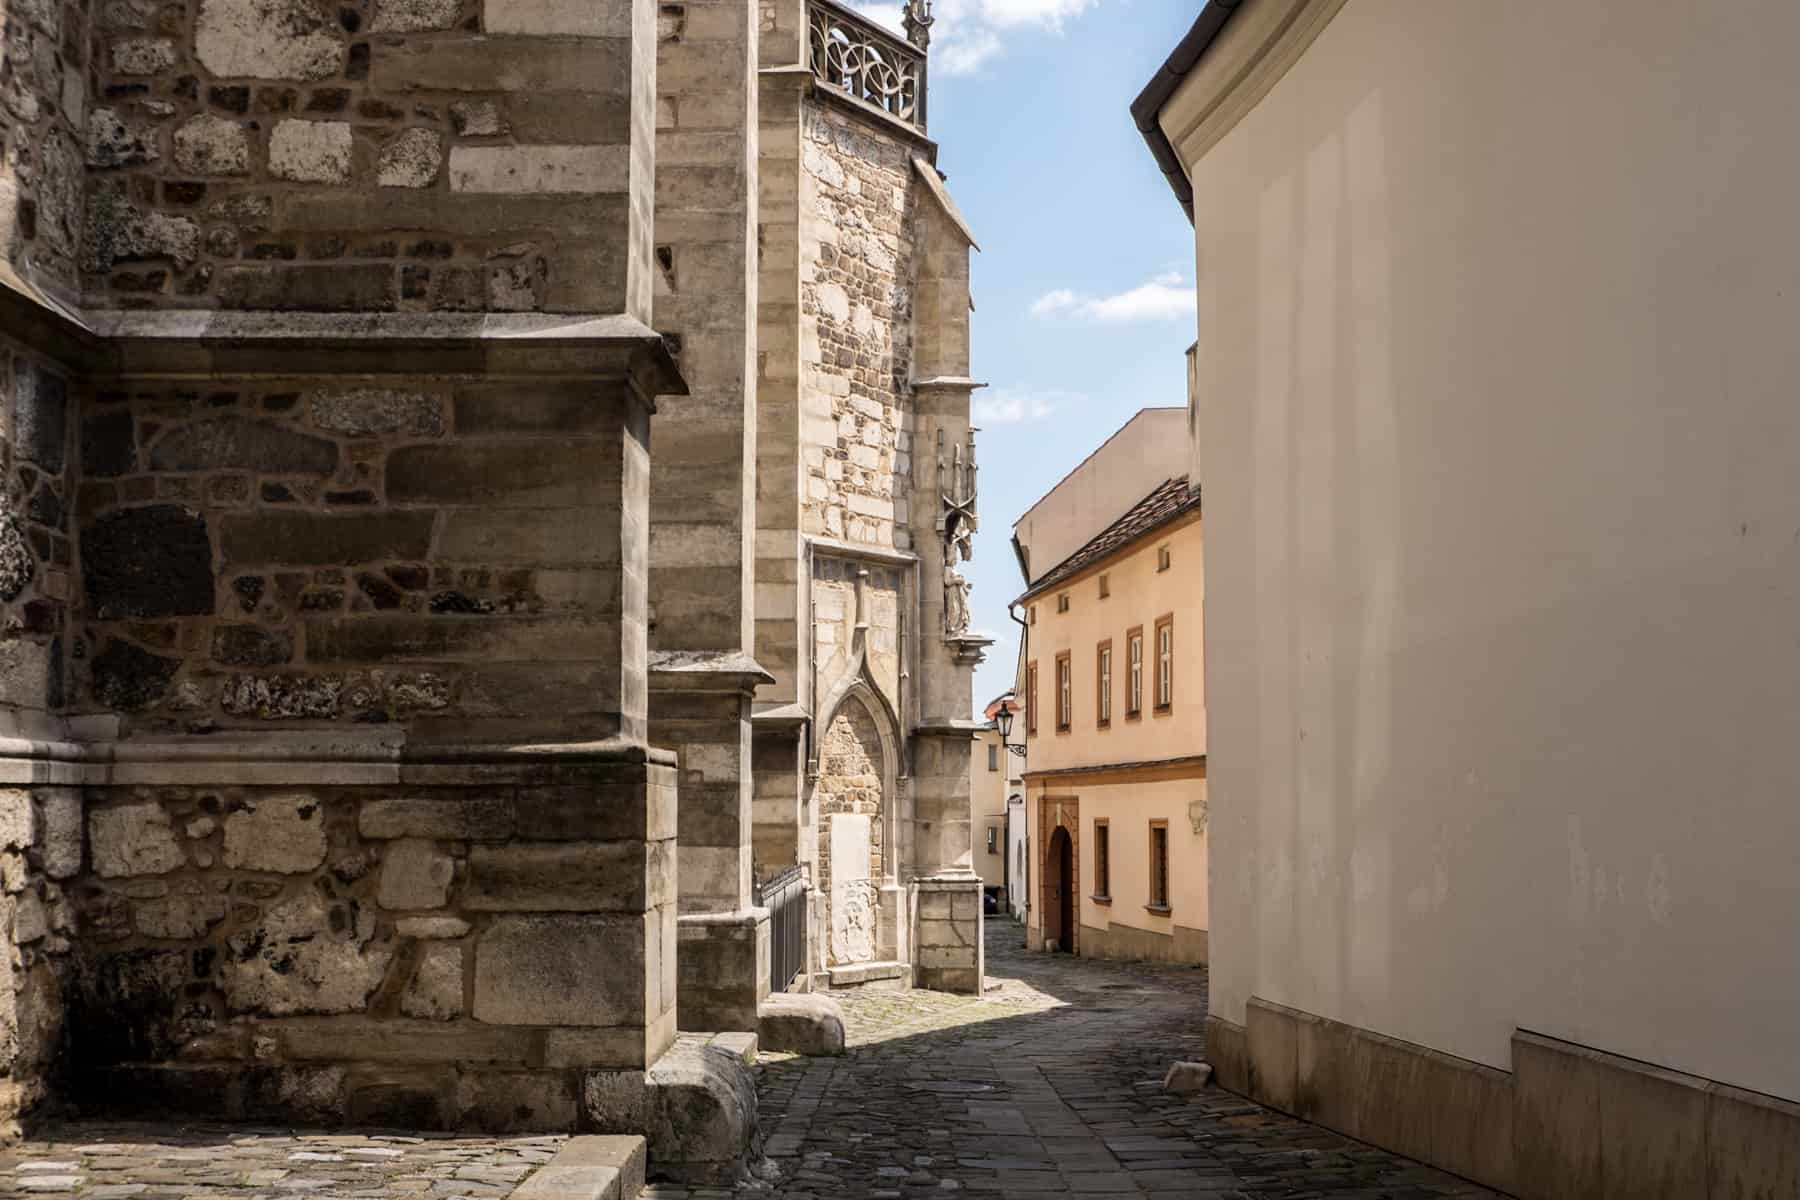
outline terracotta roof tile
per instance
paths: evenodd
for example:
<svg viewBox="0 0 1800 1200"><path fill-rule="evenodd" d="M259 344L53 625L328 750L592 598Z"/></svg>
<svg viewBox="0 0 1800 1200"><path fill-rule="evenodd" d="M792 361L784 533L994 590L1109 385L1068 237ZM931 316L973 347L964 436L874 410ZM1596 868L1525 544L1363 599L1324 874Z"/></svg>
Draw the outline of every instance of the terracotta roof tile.
<svg viewBox="0 0 1800 1200"><path fill-rule="evenodd" d="M1021 599L1025 599L1053 588L1201 505L1200 492L1189 493L1188 477L1184 475L1163 481L1125 514L1033 584Z"/></svg>

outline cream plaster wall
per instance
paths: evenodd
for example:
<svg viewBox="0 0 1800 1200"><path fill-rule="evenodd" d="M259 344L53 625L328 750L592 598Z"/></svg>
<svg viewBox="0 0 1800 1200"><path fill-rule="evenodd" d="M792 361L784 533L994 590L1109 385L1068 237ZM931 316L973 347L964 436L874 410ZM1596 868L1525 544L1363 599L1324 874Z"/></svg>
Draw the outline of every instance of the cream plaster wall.
<svg viewBox="0 0 1800 1200"><path fill-rule="evenodd" d="M1800 337L1800 241L1791 236L1800 190L1791 116L1800 106L1800 8L1787 0L1519 2L1351 0L1262 102L1189 169L1194 181L1200 295L1199 428L1208 504L1209 648L1213 1012L1240 1023L1253 995L1505 1068L1516 1026L1779 1095L1800 1098L1800 870L1800 762L1791 751L1800 705L1800 483Z"/></svg>
<svg viewBox="0 0 1800 1200"><path fill-rule="evenodd" d="M998 732L983 729L977 735L970 762L971 798L974 867L986 886L999 887L1005 883L1005 859L1008 843L1006 826L1008 759L1013 757L1002 748ZM994 853L988 853L989 827L996 829ZM990 755L998 769L989 770Z"/></svg>
<svg viewBox="0 0 1800 1200"><path fill-rule="evenodd" d="M1199 777L1178 779L1145 779L1049 789L1073 794L1079 796L1082 827L1080 919L1084 926L1105 929L1109 923L1172 937L1174 926L1203 930L1208 929L1206 818L1206 779ZM1149 829L1155 819L1168 822L1170 878L1169 914L1148 910L1150 878ZM1110 904L1097 903L1096 825L1100 821L1109 822Z"/></svg>
<svg viewBox="0 0 1800 1200"><path fill-rule="evenodd" d="M1143 498L1146 485L1188 473L1185 414L1182 408L1150 408L1139 411L1112 437L1041 498L1014 524L1014 536L1027 550L1033 583L1074 554Z"/></svg>
<svg viewBox="0 0 1800 1200"><path fill-rule="evenodd" d="M1027 736L1027 767L1032 774L1074 767L1156 761L1206 753L1206 734L1202 617L1204 594L1200 513L1196 510L1093 572L1029 600L1036 608L1036 623L1030 627L1029 657L1038 667L1039 714L1036 734ZM1155 622L1166 613L1174 615L1174 702L1167 714L1154 712ZM1143 715L1126 717L1127 630L1141 625L1145 640ZM1113 713L1109 729L1097 728L1097 648L1104 639L1112 640L1114 654ZM1069 651L1073 678L1073 721L1068 732L1056 732L1056 657ZM1157 571L1157 550L1166 545L1172 553L1169 571ZM1099 598L1099 573L1108 574L1111 596ZM1057 595L1067 592L1071 610L1057 613Z"/></svg>

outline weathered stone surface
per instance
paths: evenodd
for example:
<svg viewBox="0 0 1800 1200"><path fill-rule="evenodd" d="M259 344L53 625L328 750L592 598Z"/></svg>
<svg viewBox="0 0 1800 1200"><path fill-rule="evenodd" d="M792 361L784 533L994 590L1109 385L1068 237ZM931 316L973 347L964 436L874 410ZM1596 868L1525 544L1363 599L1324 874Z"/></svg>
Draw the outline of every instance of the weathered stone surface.
<svg viewBox="0 0 1800 1200"><path fill-rule="evenodd" d="M495 920L478 940L475 963L473 1015L478 1020L494 1024L588 1026L629 1025L643 1022L643 971L645 930L643 920L570 916L562 917L506 917Z"/></svg>
<svg viewBox="0 0 1800 1200"><path fill-rule="evenodd" d="M186 949L132 949L113 953L89 948L78 957L69 1023L82 1031L78 1053L89 1063L127 1062L166 1059L186 1040L178 1018L184 987L191 977L190 957Z"/></svg>
<svg viewBox="0 0 1800 1200"><path fill-rule="evenodd" d="M843 1054L845 1046L845 1028L842 1010L834 999L822 993L802 994L771 994L758 1005L758 1029L759 1045L772 1052L782 1052L813 1056L831 1056Z"/></svg>
<svg viewBox="0 0 1800 1200"><path fill-rule="evenodd" d="M271 675L234 675L227 680L221 693L221 704L227 713L236 716L251 716L266 720L334 718L340 710L344 681L340 676Z"/></svg>
<svg viewBox="0 0 1800 1200"><path fill-rule="evenodd" d="M626 191L630 157L627 146L462 146L452 147L449 158L450 189L454 192L493 194L579 194Z"/></svg>
<svg viewBox="0 0 1800 1200"><path fill-rule="evenodd" d="M128 712L141 710L155 703L166 695L171 681L181 665L180 659L156 655L116 638L110 638L91 664L91 691L96 701L111 709Z"/></svg>
<svg viewBox="0 0 1800 1200"><path fill-rule="evenodd" d="M0 601L10 602L18 597L29 583L35 572L35 562L17 520L10 513L0 514Z"/></svg>
<svg viewBox="0 0 1800 1200"><path fill-rule="evenodd" d="M470 922L454 917L401 917L396 922L396 930L399 936L421 940L440 940L461 938L471 930Z"/></svg>
<svg viewBox="0 0 1800 1200"><path fill-rule="evenodd" d="M135 617L206 615L213 611L212 548L205 519L189 508L167 504L128 509L106 515L82 532L83 576L91 613L102 620Z"/></svg>
<svg viewBox="0 0 1800 1200"><path fill-rule="evenodd" d="M291 660L293 653L292 636L285 631L247 625L216 626L213 633L211 654L214 661L224 665L246 667L267 667L281 665Z"/></svg>
<svg viewBox="0 0 1800 1200"><path fill-rule="evenodd" d="M442 138L437 133L422 129L408 129L388 140L381 148L378 166L378 184L383 187L414 188L427 188L438 179L443 159Z"/></svg>
<svg viewBox="0 0 1800 1200"><path fill-rule="evenodd" d="M143 164L156 161L161 155L153 125L129 123L114 109L101 107L93 109L88 116L86 156L90 166L106 168Z"/></svg>
<svg viewBox="0 0 1800 1200"><path fill-rule="evenodd" d="M415 560L428 556L434 515L429 512L389 511L345 515L292 512L264 512L226 515L220 529L221 552L226 561L237 564L355 565L392 559Z"/></svg>
<svg viewBox="0 0 1800 1200"><path fill-rule="evenodd" d="M231 1011L260 1013L272 1016L348 1013L363 1010L385 975L394 953L392 946L371 941L373 921L366 912L358 919L335 919L319 894L309 891L269 911L256 927L229 938L229 958L219 981Z"/></svg>
<svg viewBox="0 0 1800 1200"><path fill-rule="evenodd" d="M199 227L190 219L140 207L131 201L122 180L102 180L95 188L89 201L84 228L83 267L90 272L105 273L120 261L167 261L183 269L198 259L202 242Z"/></svg>
<svg viewBox="0 0 1800 1200"><path fill-rule="evenodd" d="M683 1039L646 1072L592 1072L584 1079L583 1112L591 1126L603 1132L644 1132L649 1140L648 1150L660 1176L688 1183L728 1185L735 1181L754 1148L758 1107L753 1076L742 1059L724 1050Z"/></svg>
<svg viewBox="0 0 1800 1200"><path fill-rule="evenodd" d="M173 140L174 163L185 173L202 176L233 176L245 174L250 166L249 140L245 127L236 122L211 115L203 115L193 118L176 130Z"/></svg>
<svg viewBox="0 0 1800 1200"><path fill-rule="evenodd" d="M52 474L61 474L66 461L67 401L67 383L63 376L41 365L19 359L15 374L14 410L12 416L15 453Z"/></svg>
<svg viewBox="0 0 1800 1200"><path fill-rule="evenodd" d="M377 899L386 910L419 910L440 908L445 904L454 875L454 862L431 842L417 839L403 839L392 844L384 855Z"/></svg>
<svg viewBox="0 0 1800 1200"><path fill-rule="evenodd" d="M41 940L49 934L49 918L43 902L36 892L28 890L21 894L14 909L13 924L13 935L15 943L24 946Z"/></svg>
<svg viewBox="0 0 1800 1200"><path fill-rule="evenodd" d="M461 12L461 0L379 0L371 30L376 33L445 30L454 26Z"/></svg>
<svg viewBox="0 0 1800 1200"><path fill-rule="evenodd" d="M451 1020L463 1014L463 952L461 947L439 943L426 948L413 977L401 997L401 1010L405 1015L432 1020Z"/></svg>
<svg viewBox="0 0 1800 1200"><path fill-rule="evenodd" d="M346 49L318 8L302 0L202 0L195 28L195 53L202 65L216 78L320 80L339 73Z"/></svg>
<svg viewBox="0 0 1800 1200"><path fill-rule="evenodd" d="M0 790L0 846L9 849L24 849L33 845L36 839L36 820L31 794L23 789L6 788Z"/></svg>
<svg viewBox="0 0 1800 1200"><path fill-rule="evenodd" d="M114 72L124 75L139 76L155 75L176 65L177 57L173 42L165 38L126 38L113 41L111 49Z"/></svg>
<svg viewBox="0 0 1800 1200"><path fill-rule="evenodd" d="M540 1073L480 1073L463 1073L458 1080L459 1106L467 1122L478 1128L509 1132L575 1128L579 1109L574 1081L565 1076ZM548 1200L560 1200L569 1193L529 1189L529 1181L512 1195ZM541 1177L551 1167L543 1167L533 1178Z"/></svg>
<svg viewBox="0 0 1800 1200"><path fill-rule="evenodd" d="M1212 1067L1205 1062L1185 1062L1179 1061L1171 1064L1163 1082L1165 1092L1178 1095L1190 1095L1203 1091L1211 1081Z"/></svg>
<svg viewBox="0 0 1800 1200"><path fill-rule="evenodd" d="M413 392L374 388L354 388L342 390L321 390L308 396L312 423L320 429L355 437L394 433L425 437L439 437L445 432L443 403L436 397Z"/></svg>
<svg viewBox="0 0 1800 1200"><path fill-rule="evenodd" d="M160 939L185 940L204 936L210 928L223 920L227 913L227 900L219 894L175 896L141 902L136 907L135 922L137 930L143 936Z"/></svg>
<svg viewBox="0 0 1800 1200"><path fill-rule="evenodd" d="M359 812L359 833L370 839L421 838L492 841L503 840L511 836L513 827L512 806L502 799L485 796L448 800L424 797L409 797L366 801Z"/></svg>
<svg viewBox="0 0 1800 1200"><path fill-rule="evenodd" d="M150 448L150 470L165 472L208 471L238 469L285 475L329 475L337 469L338 453L335 444L279 423L234 416L192 422L167 432Z"/></svg>
<svg viewBox="0 0 1800 1200"><path fill-rule="evenodd" d="M269 144L269 171L277 178L300 182L323 183L340 183L348 181L351 172L353 139L350 126L344 122L284 120L275 125Z"/></svg>
<svg viewBox="0 0 1800 1200"><path fill-rule="evenodd" d="M83 803L80 791L73 788L39 788L36 795L41 809L38 824L39 849L45 873L53 879L60 880L72 877L81 870L83 854Z"/></svg>
<svg viewBox="0 0 1800 1200"><path fill-rule="evenodd" d="M134 422L130 410L121 406L89 417L83 421L80 438L83 475L91 478L114 477L131 473L135 468Z"/></svg>
<svg viewBox="0 0 1800 1200"><path fill-rule="evenodd" d="M394 273L391 267L380 264L353 265L333 264L324 266L234 266L220 271L217 293L221 306L232 309L324 311L386 311L395 307Z"/></svg>
<svg viewBox="0 0 1800 1200"><path fill-rule="evenodd" d="M483 845L471 847L468 864L469 878L463 905L475 911L605 911L642 912L648 903L672 897L672 859L664 845L633 842L604 844L574 843Z"/></svg>
<svg viewBox="0 0 1800 1200"><path fill-rule="evenodd" d="M227 868L293 874L314 870L324 863L327 845L322 806L310 795L289 796L262 796L248 802L243 809L228 814L224 823L224 863Z"/></svg>
<svg viewBox="0 0 1800 1200"><path fill-rule="evenodd" d="M484 7L484 24L489 33L525 36L626 37L631 33L631 9L625 5L598 5L581 0L486 0Z"/></svg>
<svg viewBox="0 0 1800 1200"><path fill-rule="evenodd" d="M88 813L88 831L94 872L103 878L164 874L185 865L185 857L166 811L158 803L146 803L95 809Z"/></svg>

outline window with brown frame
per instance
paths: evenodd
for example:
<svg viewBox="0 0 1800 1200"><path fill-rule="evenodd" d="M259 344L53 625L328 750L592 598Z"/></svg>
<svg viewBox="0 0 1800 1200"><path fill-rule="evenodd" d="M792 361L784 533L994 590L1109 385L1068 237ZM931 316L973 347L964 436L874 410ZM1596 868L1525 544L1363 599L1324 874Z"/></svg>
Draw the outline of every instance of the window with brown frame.
<svg viewBox="0 0 1800 1200"><path fill-rule="evenodd" d="M1103 572L1098 578L1098 594L1101 599L1109 598L1111 593L1109 575Z"/></svg>
<svg viewBox="0 0 1800 1200"><path fill-rule="evenodd" d="M1149 897L1146 908L1166 912L1170 909L1169 893L1168 828L1166 820L1151 821L1149 832Z"/></svg>
<svg viewBox="0 0 1800 1200"><path fill-rule="evenodd" d="M1038 730L1038 666L1036 662L1030 662L1027 668L1026 699L1026 731L1028 737L1036 734Z"/></svg>
<svg viewBox="0 0 1800 1200"><path fill-rule="evenodd" d="M1158 549L1157 572L1163 572L1169 570L1172 564L1172 551L1167 545Z"/></svg>
<svg viewBox="0 0 1800 1200"><path fill-rule="evenodd" d="M1097 727L1104 728L1110 726L1112 711L1112 643L1109 638L1097 646L1096 669L1097 703L1096 702Z"/></svg>
<svg viewBox="0 0 1800 1200"><path fill-rule="evenodd" d="M1034 604L1029 606L1028 613L1029 624L1034 625L1037 623L1037 606Z"/></svg>
<svg viewBox="0 0 1800 1200"><path fill-rule="evenodd" d="M1135 718L1141 715L1143 694L1144 648L1143 629L1139 626L1128 630L1126 635L1127 649L1127 697L1126 718Z"/></svg>
<svg viewBox="0 0 1800 1200"><path fill-rule="evenodd" d="M1058 594L1057 601L1057 610L1058 614L1070 612L1070 596L1066 593Z"/></svg>
<svg viewBox="0 0 1800 1200"><path fill-rule="evenodd" d="M1111 902L1110 890L1110 831L1108 819L1096 819L1094 823L1095 883L1095 892L1091 898L1096 902L1106 904Z"/></svg>
<svg viewBox="0 0 1800 1200"><path fill-rule="evenodd" d="M1173 614L1168 614L1158 619L1155 625L1155 707L1158 712L1166 712L1172 707L1173 691Z"/></svg>
<svg viewBox="0 0 1800 1200"><path fill-rule="evenodd" d="M997 772L1000 766L999 759L1000 747L989 743L987 747L988 770L991 772Z"/></svg>
<svg viewBox="0 0 1800 1200"><path fill-rule="evenodd" d="M1066 732L1072 727L1072 669L1069 652L1065 651L1058 655L1056 661L1057 705L1057 732Z"/></svg>

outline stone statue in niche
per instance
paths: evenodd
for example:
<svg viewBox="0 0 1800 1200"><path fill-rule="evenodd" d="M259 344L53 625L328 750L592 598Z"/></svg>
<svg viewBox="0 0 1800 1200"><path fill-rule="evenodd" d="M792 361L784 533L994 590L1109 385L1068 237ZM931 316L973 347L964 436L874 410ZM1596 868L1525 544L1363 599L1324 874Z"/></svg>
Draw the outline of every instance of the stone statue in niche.
<svg viewBox="0 0 1800 1200"><path fill-rule="evenodd" d="M958 564L972 560L972 536L976 529L977 469L975 462L974 435L972 429L966 443L958 443L947 451L944 430L938 430L937 468L941 510L937 525L943 540L944 627L947 638L967 635L970 623L969 597L972 585L957 569Z"/></svg>

